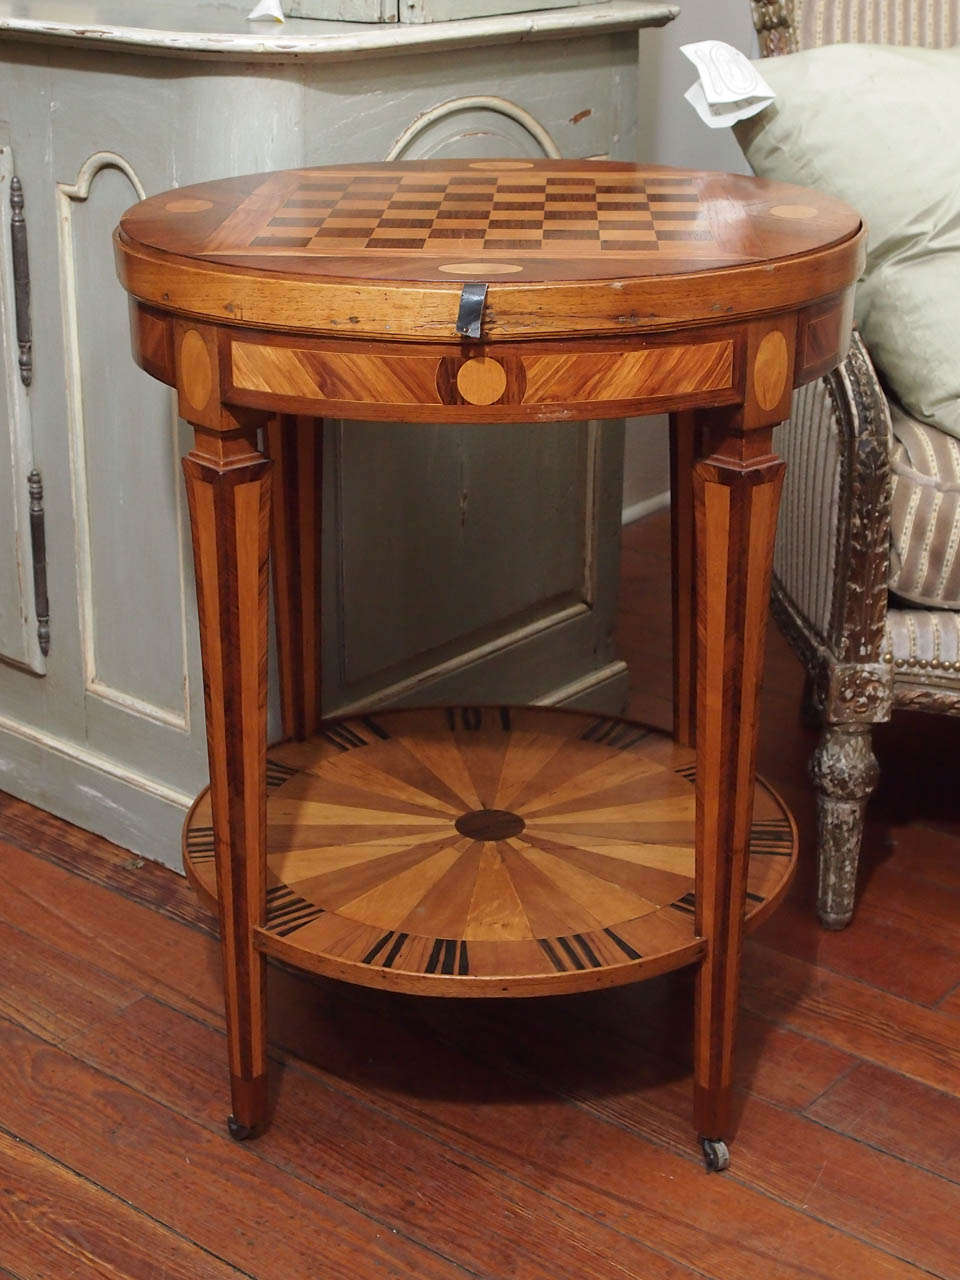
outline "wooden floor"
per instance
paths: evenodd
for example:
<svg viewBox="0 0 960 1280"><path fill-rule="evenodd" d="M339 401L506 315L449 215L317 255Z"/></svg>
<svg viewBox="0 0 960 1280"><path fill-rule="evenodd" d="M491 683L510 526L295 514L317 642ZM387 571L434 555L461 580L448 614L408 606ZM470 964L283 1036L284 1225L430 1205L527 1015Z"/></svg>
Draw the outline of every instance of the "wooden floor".
<svg viewBox="0 0 960 1280"><path fill-rule="evenodd" d="M740 1058L739 1126L728 1174L705 1174L690 1129L691 976L685 971L606 993L514 1002L454 1002L390 995L275 970L271 982L276 1119L264 1139L238 1146L225 1135L226 1086L217 952L208 919L180 878L8 797L0 798L0 1274L27 1280L146 1277L162 1280L350 1280L479 1276L508 1280L771 1280L960 1278L960 815L956 784L960 723L906 715L879 734L884 783L873 807L858 914L845 934L821 933L811 911L811 802L804 771L813 738L798 720L800 669L772 632L760 756L762 770L796 810L803 865L793 896L746 947ZM633 695L633 714L664 726L670 715L666 519L659 514L627 530L621 651L644 676Z"/></svg>

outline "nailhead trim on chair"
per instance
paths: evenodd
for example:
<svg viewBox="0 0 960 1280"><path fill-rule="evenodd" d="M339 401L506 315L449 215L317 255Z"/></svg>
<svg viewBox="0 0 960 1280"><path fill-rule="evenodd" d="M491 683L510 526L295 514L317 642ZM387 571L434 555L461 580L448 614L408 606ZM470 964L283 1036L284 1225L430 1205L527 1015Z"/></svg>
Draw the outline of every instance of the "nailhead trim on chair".
<svg viewBox="0 0 960 1280"><path fill-rule="evenodd" d="M890 654L883 655L883 661L888 663L893 661L895 668L900 669L906 668L951 671L960 672L960 661L946 662L935 659L922 659L914 661L901 658L894 660Z"/></svg>

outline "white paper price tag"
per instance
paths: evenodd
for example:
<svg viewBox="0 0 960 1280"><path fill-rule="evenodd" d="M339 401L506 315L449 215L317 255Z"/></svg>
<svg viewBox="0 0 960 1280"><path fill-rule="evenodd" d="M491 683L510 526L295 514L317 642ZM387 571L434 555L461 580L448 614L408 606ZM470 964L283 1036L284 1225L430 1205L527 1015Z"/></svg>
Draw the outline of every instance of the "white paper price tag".
<svg viewBox="0 0 960 1280"><path fill-rule="evenodd" d="M723 128L759 112L775 98L773 91L748 58L738 50L721 41L710 40L681 46L681 50L697 68L699 78L684 95L707 125L712 128Z"/></svg>
<svg viewBox="0 0 960 1280"><path fill-rule="evenodd" d="M281 22L285 20L280 0L261 0L247 16L247 20L273 20Z"/></svg>

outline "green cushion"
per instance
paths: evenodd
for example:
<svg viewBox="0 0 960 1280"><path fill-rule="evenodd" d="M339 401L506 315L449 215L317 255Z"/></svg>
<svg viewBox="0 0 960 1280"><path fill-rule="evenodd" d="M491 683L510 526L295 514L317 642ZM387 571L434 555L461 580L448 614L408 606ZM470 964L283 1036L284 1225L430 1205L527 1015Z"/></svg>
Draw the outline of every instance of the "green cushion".
<svg viewBox="0 0 960 1280"><path fill-rule="evenodd" d="M737 125L736 134L754 171L763 176L819 187L849 202L863 214L869 230L867 267L857 290L856 323L876 364L898 398L913 415L960 438L960 46L946 50L850 44L829 46L762 60L762 73L778 96L762 113Z"/></svg>

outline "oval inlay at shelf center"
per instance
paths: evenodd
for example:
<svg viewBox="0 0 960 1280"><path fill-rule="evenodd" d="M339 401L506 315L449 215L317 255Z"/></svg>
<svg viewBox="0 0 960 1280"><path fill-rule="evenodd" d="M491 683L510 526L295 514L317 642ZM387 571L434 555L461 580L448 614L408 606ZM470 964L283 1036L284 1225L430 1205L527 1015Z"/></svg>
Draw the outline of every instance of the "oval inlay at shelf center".
<svg viewBox="0 0 960 1280"><path fill-rule="evenodd" d="M461 815L454 823L457 831L478 841L503 840L520 834L524 829L526 824L523 818L516 814L508 811L491 809L479 809Z"/></svg>

